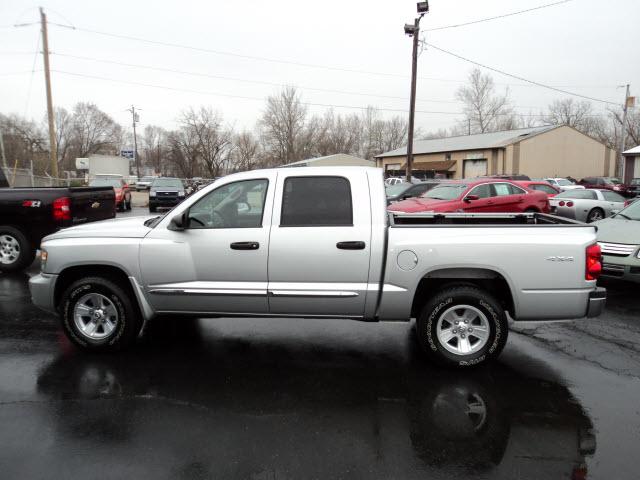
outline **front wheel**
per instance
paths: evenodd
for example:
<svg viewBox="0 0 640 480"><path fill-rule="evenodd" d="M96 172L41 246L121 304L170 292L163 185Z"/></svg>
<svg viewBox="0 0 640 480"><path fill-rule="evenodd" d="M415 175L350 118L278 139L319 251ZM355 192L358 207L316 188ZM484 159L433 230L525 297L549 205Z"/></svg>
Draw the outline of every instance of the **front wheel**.
<svg viewBox="0 0 640 480"><path fill-rule="evenodd" d="M114 351L122 349L134 341L141 328L140 316L135 306L134 301L128 293L110 280L99 277L86 277L75 282L68 287L63 295L60 307L63 328L68 338L76 345L86 350L95 351Z"/></svg>
<svg viewBox="0 0 640 480"><path fill-rule="evenodd" d="M467 285L447 288L428 300L417 320L418 340L423 350L438 363L449 366L468 367L481 364L497 357L505 346L508 333L508 326L505 311L497 300L487 292L475 287Z"/></svg>

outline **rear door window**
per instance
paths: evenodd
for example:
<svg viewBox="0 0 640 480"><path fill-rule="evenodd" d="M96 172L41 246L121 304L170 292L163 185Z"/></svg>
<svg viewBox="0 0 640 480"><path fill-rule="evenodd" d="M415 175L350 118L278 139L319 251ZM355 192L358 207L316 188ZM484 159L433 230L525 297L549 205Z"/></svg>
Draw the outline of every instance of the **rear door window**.
<svg viewBox="0 0 640 480"><path fill-rule="evenodd" d="M331 176L315 177L290 177L285 180L284 185L280 226L287 227L340 226L353 226L353 213L351 188L348 180L343 177Z"/></svg>
<svg viewBox="0 0 640 480"><path fill-rule="evenodd" d="M625 202L625 198L618 194L614 192L608 191L603 191L601 192L605 200L611 202L618 202L623 203Z"/></svg>

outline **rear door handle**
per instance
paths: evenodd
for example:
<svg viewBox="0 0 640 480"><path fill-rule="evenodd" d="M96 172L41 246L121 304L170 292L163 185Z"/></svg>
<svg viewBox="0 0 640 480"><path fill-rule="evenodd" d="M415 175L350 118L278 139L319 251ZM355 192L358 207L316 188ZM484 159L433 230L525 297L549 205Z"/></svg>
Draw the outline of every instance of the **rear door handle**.
<svg viewBox="0 0 640 480"><path fill-rule="evenodd" d="M338 249L351 250L360 250L365 249L365 242L361 241L342 241L344 242L339 242L335 245Z"/></svg>
<svg viewBox="0 0 640 480"><path fill-rule="evenodd" d="M255 250L259 249L259 243L257 242L251 241L248 241L244 242L235 242L230 244L230 248L234 250Z"/></svg>

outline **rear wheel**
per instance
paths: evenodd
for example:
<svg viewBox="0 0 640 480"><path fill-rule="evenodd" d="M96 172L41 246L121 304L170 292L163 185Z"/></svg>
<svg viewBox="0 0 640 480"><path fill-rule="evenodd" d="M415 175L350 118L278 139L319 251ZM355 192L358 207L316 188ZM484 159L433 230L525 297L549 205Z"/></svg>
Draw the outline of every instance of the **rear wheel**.
<svg viewBox="0 0 640 480"><path fill-rule="evenodd" d="M0 271L9 272L13 272L21 270L29 266L34 260L37 250L33 248L25 235L19 230L10 226L0 226Z"/></svg>
<svg viewBox="0 0 640 480"><path fill-rule="evenodd" d="M593 208L589 213L587 217L587 223L595 222L596 221L601 220L605 218L603 209L597 208Z"/></svg>
<svg viewBox="0 0 640 480"><path fill-rule="evenodd" d="M63 328L68 338L76 345L86 350L95 351L114 351L124 348L134 341L141 328L141 322L139 313L136 308L134 301L128 293L110 280L99 277L86 277L75 282L68 287L63 295L60 307Z"/></svg>
<svg viewBox="0 0 640 480"><path fill-rule="evenodd" d="M423 350L438 363L449 366L466 367L482 364L498 356L506 343L508 332L508 325L505 312L498 301L487 292L472 286L463 285L444 289L426 302L417 321L418 340Z"/></svg>

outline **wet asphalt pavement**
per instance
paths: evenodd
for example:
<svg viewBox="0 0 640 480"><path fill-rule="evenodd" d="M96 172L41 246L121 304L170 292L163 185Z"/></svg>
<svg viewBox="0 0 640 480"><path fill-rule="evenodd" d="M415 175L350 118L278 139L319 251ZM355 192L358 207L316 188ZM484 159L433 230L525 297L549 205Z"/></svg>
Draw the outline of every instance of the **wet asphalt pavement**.
<svg viewBox="0 0 640 480"><path fill-rule="evenodd" d="M37 270L35 264L25 275L0 275L0 479L114 478L195 479L222 478L288 479L367 478L637 479L640 448L640 301L635 285L609 283L609 303L603 317L579 323L517 324L499 362L467 373L437 368L418 353L411 324L370 324L347 321L282 319L179 319L154 322L132 350L115 355L87 355L76 350L63 336L55 318L30 305L27 281Z"/></svg>

